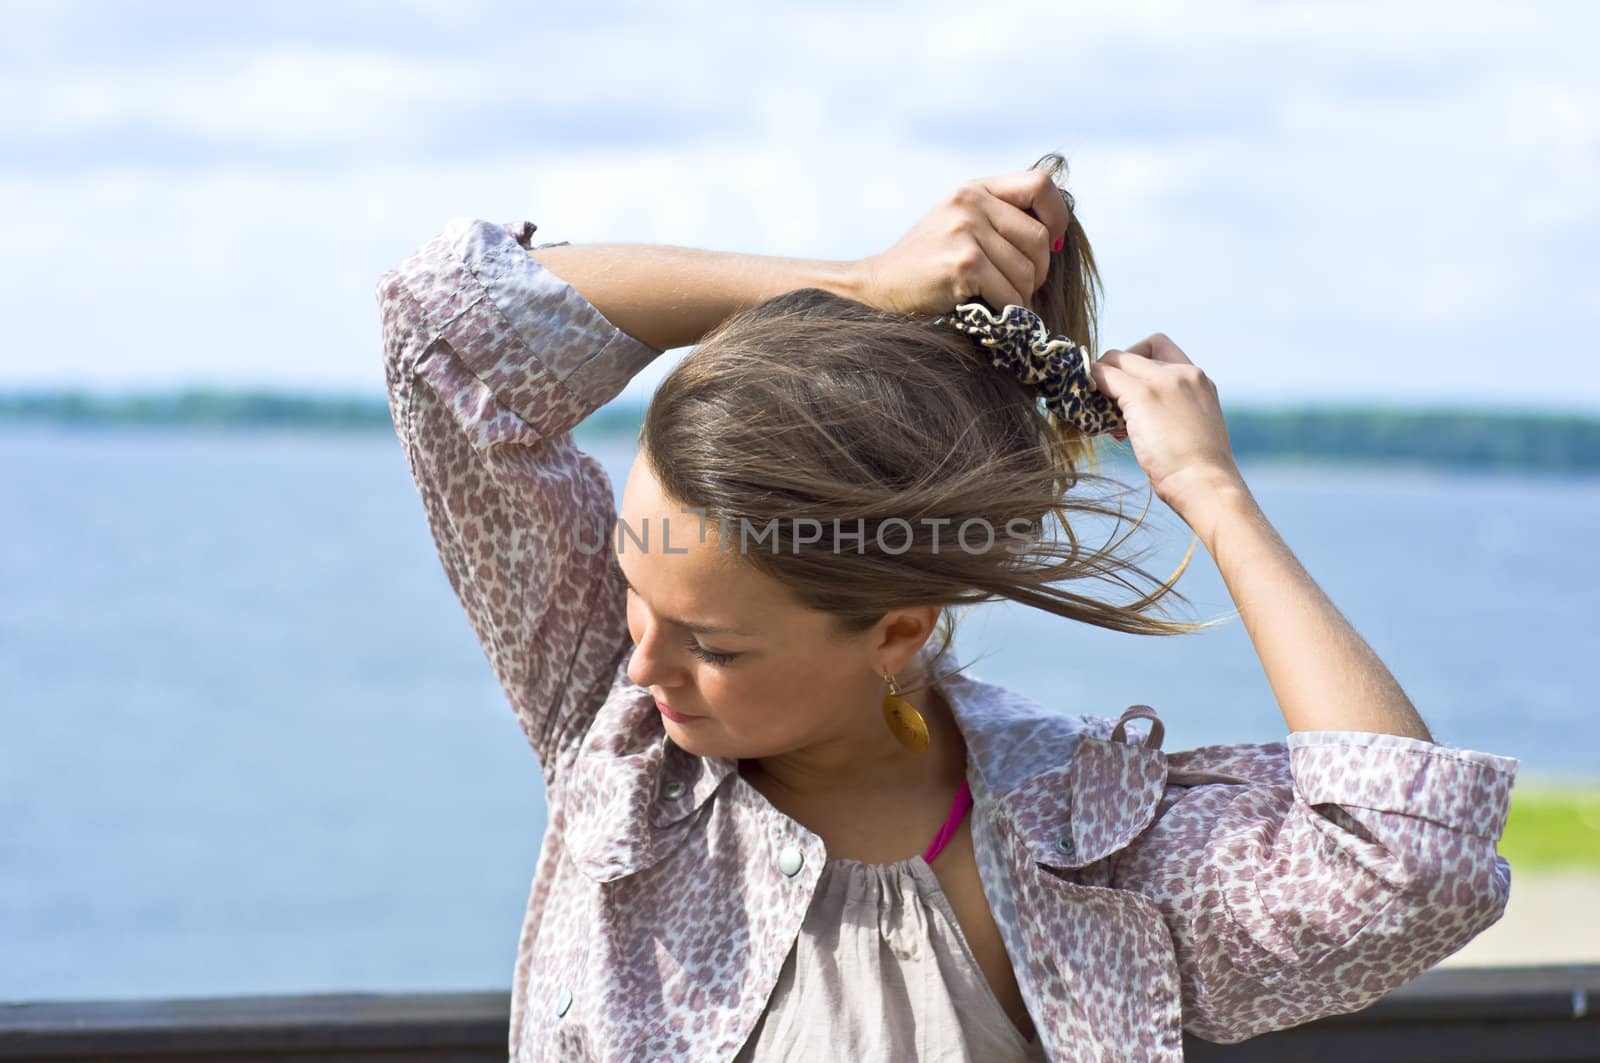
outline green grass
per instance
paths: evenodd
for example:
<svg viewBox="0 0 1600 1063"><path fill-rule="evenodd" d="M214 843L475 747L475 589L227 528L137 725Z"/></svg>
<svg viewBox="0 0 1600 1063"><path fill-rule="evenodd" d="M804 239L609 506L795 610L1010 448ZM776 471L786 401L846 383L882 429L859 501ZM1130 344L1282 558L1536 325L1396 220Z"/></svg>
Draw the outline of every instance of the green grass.
<svg viewBox="0 0 1600 1063"><path fill-rule="evenodd" d="M1530 787L1525 789L1519 785L1513 787L1506 828L1498 844L1499 851L1512 865L1513 871L1567 868L1591 868L1600 870L1600 787Z"/></svg>

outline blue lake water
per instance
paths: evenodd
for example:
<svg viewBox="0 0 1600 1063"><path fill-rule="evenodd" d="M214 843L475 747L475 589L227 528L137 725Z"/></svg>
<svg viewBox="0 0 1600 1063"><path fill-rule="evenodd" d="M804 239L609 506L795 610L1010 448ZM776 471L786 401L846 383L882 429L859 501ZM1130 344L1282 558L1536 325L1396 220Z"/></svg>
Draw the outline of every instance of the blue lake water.
<svg viewBox="0 0 1600 1063"><path fill-rule="evenodd" d="M11 427L0 432L0 489L7 525L0 558L0 1000L299 992L488 989L509 986L518 930L545 819L539 770L445 580L396 440L390 435L101 431ZM1600 580L1590 552L1600 541L1600 480L1256 463L1243 469L1264 510L1308 570L1394 672L1441 743L1521 757L1519 784L1600 777L1600 662L1594 630ZM1187 638L1142 638L1106 632L1006 604L966 615L958 648L980 678L1001 682L1063 711L1112 715L1139 701L1163 715L1168 751L1209 742L1280 740L1286 729L1241 623ZM1224 613L1232 603L1201 547L1180 584L1200 617ZM1151 518L1164 533L1146 568L1166 576L1190 543L1186 527L1157 501ZM621 482L632 452L627 443L579 436Z"/></svg>

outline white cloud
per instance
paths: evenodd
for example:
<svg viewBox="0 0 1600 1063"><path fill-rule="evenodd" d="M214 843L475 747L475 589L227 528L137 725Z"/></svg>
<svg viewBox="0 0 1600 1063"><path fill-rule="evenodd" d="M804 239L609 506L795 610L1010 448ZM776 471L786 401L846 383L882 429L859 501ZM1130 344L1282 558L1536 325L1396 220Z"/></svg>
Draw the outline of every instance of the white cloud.
<svg viewBox="0 0 1600 1063"><path fill-rule="evenodd" d="M511 8L420 9L410 30L385 7L364 36L344 21L318 35L314 9L230 36L210 23L201 42L155 40L112 63L93 47L100 10L32 19L18 30L44 58L4 67L0 90L31 103L0 113L0 177L0 309L14 325L0 385L43 380L115 384L200 379L375 390L379 383L372 284L377 274L453 216L534 217L548 239L664 242L797 257L854 257L884 248L960 180L1022 167L1044 150L1062 149L1107 282L1104 340L1123 344L1158 328L1177 336L1238 400L1375 397L1600 406L1595 354L1600 123L1600 79L1580 56L1598 21L1592 9L1472 5L999 4L975 27L970 5L563 9L558 24ZM1506 374L1506 350L1534 342L1545 374ZM631 389L642 394L671 360Z"/></svg>

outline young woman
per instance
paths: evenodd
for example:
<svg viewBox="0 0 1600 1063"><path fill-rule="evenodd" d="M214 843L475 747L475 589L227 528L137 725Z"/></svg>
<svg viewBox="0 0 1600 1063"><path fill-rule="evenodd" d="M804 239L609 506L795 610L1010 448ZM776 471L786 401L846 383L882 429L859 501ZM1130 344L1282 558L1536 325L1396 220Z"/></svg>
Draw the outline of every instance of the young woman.
<svg viewBox="0 0 1600 1063"><path fill-rule="evenodd" d="M1509 895L1509 864L1496 853L1518 761L1436 744L1393 677L1304 571L1258 507L1234 462L1213 384L1161 334L1092 362L1095 263L1052 154L1029 170L963 183L888 250L855 262L800 260L646 245L532 244L533 224L454 223L379 281L389 405L446 572L544 770L550 815L515 963L509 1048L520 1059L1181 1060L1183 1031L1224 1043L1363 1006L1455 951L1500 917ZM1168 635L1203 627L1151 615L1172 589L1108 547L1086 549L1072 522L1121 511L1091 493L1095 430L1128 439L1153 491L1191 527L1219 566L1287 721L1287 741L1161 752L1162 723L1146 705L1109 717L1055 713L949 665L951 607L1003 597L1118 631ZM618 514L606 474L569 432L663 350L698 343L652 398ZM1069 357L1032 380L947 316L977 304L1035 310ZM1115 415L1077 422L1039 399L1076 371L1075 396ZM1133 576L1158 585L1127 605L1080 593L1084 579L1131 587Z"/></svg>

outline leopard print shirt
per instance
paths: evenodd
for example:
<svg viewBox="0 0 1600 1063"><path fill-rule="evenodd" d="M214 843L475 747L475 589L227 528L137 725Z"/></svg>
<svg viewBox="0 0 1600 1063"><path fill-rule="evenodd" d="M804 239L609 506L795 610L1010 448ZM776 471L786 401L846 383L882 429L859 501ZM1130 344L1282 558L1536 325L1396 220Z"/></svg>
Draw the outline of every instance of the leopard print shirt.
<svg viewBox="0 0 1600 1063"><path fill-rule="evenodd" d="M629 682L624 584L601 544L614 519L613 489L601 464L575 447L569 430L619 391L657 353L611 324L581 295L529 256L534 225L457 220L378 281L388 407L445 572L543 771L550 811L513 968L509 1056L517 1060L730 1060L762 1014L801 926L826 855L820 838L774 808L724 759L693 757L666 739L649 693ZM1181 1060L1183 1033L1223 1043L1361 1008L1453 953L1501 917L1510 892L1510 866L1497 852L1518 760L1384 733L1293 731L1284 740L1161 751L1159 719L1142 705L1113 718L1058 713L971 675L943 683L968 745L972 833L981 879L1042 1046L1051 1060Z"/></svg>

